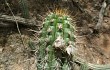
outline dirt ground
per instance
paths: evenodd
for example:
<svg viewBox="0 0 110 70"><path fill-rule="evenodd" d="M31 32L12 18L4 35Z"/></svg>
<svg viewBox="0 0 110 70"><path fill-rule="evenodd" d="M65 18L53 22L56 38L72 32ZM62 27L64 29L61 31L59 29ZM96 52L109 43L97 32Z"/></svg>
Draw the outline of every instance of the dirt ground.
<svg viewBox="0 0 110 70"><path fill-rule="evenodd" d="M49 1L43 0L45 1L39 0L28 0L29 7L30 13L30 18L34 18L39 21L42 22L43 20L43 18L38 15L44 16L50 10L54 10L54 8L58 6L58 7L63 8L68 8L69 12L73 12L70 15L75 18L72 19L75 20L76 28L76 46L78 49L78 56L87 61L88 62L95 64L106 64L110 63L110 24L110 13L109 11L108 16L105 16L104 19L102 27L99 32L95 32L93 29L97 22L97 18L102 4L101 0L96 1L92 0L84 0L86 1L81 0L79 1L84 9L85 11L86 9L87 13L83 13L78 10L72 3L62 2L61 4L53 3L51 2L53 1ZM38 33L35 33L27 30L31 29L24 26L22 26L20 27L21 33L22 35L19 34L15 26L11 26L13 27L0 27L0 70L37 70L36 67L36 56L31 52L33 51L29 48L29 44L28 44L30 40L34 43L37 49L37 45L36 43L38 40L37 35L38 37ZM11 0L13 1L8 0L9 3L12 9L14 14L17 16L21 16L21 12L19 7L18 0ZM1 1L0 4L0 14L3 14L12 15L9 10L4 1ZM38 29L37 27L35 31L39 31L39 27ZM36 25L38 25L41 23L36 22ZM8 22L4 22L2 23L7 23ZM2 22L0 20L0 22L1 24ZM23 38L23 43L22 41ZM110 11L110 9L108 10Z"/></svg>

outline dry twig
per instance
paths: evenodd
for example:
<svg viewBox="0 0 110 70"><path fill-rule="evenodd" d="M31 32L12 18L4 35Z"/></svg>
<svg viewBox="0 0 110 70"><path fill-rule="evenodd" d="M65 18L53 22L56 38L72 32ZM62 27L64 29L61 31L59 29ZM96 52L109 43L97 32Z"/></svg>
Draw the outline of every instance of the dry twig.
<svg viewBox="0 0 110 70"><path fill-rule="evenodd" d="M16 23L21 24L29 26L36 26L36 21L31 19L27 19L17 16L12 17L14 16L2 15L0 15L0 21L9 22L13 22L11 23L7 23L7 24L11 25L15 25L12 23L14 23L18 22ZM0 24L1 27L5 27L6 26L6 23L1 23Z"/></svg>

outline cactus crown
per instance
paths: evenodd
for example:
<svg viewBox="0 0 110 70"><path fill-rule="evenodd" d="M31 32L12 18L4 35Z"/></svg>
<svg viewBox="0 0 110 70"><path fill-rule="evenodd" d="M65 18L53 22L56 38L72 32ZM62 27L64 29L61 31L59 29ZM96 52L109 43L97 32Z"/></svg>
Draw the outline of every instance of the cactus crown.
<svg viewBox="0 0 110 70"><path fill-rule="evenodd" d="M62 14L62 10L58 11L57 11L53 13L50 13L45 19L43 23L42 35L41 33L42 36L40 37L47 38L48 38L49 42L50 45L54 44L53 43L59 36L62 37L66 44L68 44L69 41L73 41L74 38L72 34L73 34L74 30L72 27L71 25L70 27L71 22L71 18L67 15L63 13Z"/></svg>

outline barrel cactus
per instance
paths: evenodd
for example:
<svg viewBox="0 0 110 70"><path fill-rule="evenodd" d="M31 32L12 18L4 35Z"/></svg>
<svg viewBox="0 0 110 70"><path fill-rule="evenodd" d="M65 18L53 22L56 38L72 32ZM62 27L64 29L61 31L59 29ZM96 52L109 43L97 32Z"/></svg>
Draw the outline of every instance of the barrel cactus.
<svg viewBox="0 0 110 70"><path fill-rule="evenodd" d="M43 22L43 27L41 31L40 39L40 43L38 57L38 62L37 66L38 70L62 70L66 69L67 70L71 70L70 62L71 60L71 56L74 52L76 49L74 44L75 40L75 34L74 36L75 31L75 27L72 24L72 19L62 10L56 10L56 11L49 13L46 17Z"/></svg>

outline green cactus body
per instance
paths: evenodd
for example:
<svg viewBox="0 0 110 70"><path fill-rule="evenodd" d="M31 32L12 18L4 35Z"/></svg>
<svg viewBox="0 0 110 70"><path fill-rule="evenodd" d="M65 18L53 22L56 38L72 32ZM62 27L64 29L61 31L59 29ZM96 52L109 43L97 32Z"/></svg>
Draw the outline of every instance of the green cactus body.
<svg viewBox="0 0 110 70"><path fill-rule="evenodd" d="M75 30L73 26L71 26L71 20L69 16L68 15L53 13L48 14L50 15L46 15L48 16L44 19L43 26L41 33L40 43L39 52L39 60L40 60L38 64L38 70L53 70L59 66L58 64L60 64L57 61L56 54L56 53L60 53L59 54L63 52L66 52L65 48L66 49L70 44L71 41L72 43L72 47L74 47L73 42L74 44L74 30ZM63 51L57 51L54 49L56 49L59 48ZM64 66L66 66L61 64L60 65ZM65 67L61 68L62 69ZM56 62L57 64L55 64ZM66 62L65 64L67 64Z"/></svg>
<svg viewBox="0 0 110 70"><path fill-rule="evenodd" d="M29 18L29 12L28 5L28 1L26 0L20 0L19 3L22 13L22 17L27 18Z"/></svg>

